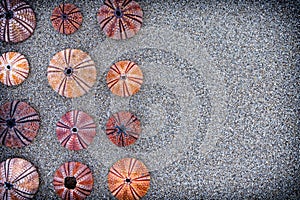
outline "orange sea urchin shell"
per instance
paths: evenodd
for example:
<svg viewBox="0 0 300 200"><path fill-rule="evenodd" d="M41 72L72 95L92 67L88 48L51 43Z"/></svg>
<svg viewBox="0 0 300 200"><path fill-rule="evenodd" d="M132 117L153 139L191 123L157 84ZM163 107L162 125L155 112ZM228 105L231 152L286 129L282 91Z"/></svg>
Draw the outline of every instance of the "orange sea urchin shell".
<svg viewBox="0 0 300 200"><path fill-rule="evenodd" d="M80 11L74 4L68 4L61 4L57 7L55 7L52 13L51 19L54 29L63 34L67 34L68 35L73 33L78 30L82 23L83 19L82 15Z"/></svg>
<svg viewBox="0 0 300 200"><path fill-rule="evenodd" d="M36 168L32 164L26 160L19 158L12 158L8 159L0 164L0 199L7 200L21 200L32 199L38 190L39 184L39 175Z"/></svg>
<svg viewBox="0 0 300 200"><path fill-rule="evenodd" d="M74 200L80 200L85 198L90 195L91 192L93 187L93 178L91 170L85 165L79 162L66 162L57 169L54 175L53 183L54 187L55 190L59 197L63 199Z"/></svg>
<svg viewBox="0 0 300 200"><path fill-rule="evenodd" d="M35 109L28 105L27 103L19 101L11 101L13 102L8 102L0 106L0 140L1 144L10 147L22 147L27 145L31 143L37 134L40 126L40 121L39 116Z"/></svg>
<svg viewBox="0 0 300 200"><path fill-rule="evenodd" d="M135 116L129 112L121 111L123 112L116 113L111 116L107 122L106 127L106 133L108 137L115 145L120 146L127 146L133 144L138 139L141 132L140 123L136 116Z"/></svg>
<svg viewBox="0 0 300 200"><path fill-rule="evenodd" d="M15 43L23 41L29 38L33 33L36 26L36 21L35 14L31 7L25 2L21 0L1 0L0 3L0 40L7 42L11 42Z"/></svg>
<svg viewBox="0 0 300 200"><path fill-rule="evenodd" d="M94 62L88 54L78 49L67 49L57 53L51 60L48 69L48 75L47 75L50 86L61 95L67 97L67 98L78 97L83 95L89 91L96 81L96 70Z"/></svg>
<svg viewBox="0 0 300 200"><path fill-rule="evenodd" d="M111 192L117 199L122 200L124 199L129 200L134 200L142 198L147 192L150 185L150 175L146 166L140 161L133 158L125 158L116 162L110 169L108 176L108 187Z"/></svg>
<svg viewBox="0 0 300 200"><path fill-rule="evenodd" d="M27 60L24 55L21 54L16 52L8 52L1 55L0 60L0 82L1 82L6 85L10 86L14 85L18 85L22 83L28 76L29 72L29 64Z"/></svg>
<svg viewBox="0 0 300 200"><path fill-rule="evenodd" d="M101 28L108 37L115 39L124 39L132 37L140 30L143 20L143 13L138 3L132 0L105 0L103 6L101 6L97 14L97 18Z"/></svg>
<svg viewBox="0 0 300 200"><path fill-rule="evenodd" d="M92 118L87 114L84 112L75 110L73 111L67 112L57 123L56 131L57 137L61 144L63 146L69 149L70 150L75 150L86 149L88 145L92 142L96 134L96 126Z"/></svg>
<svg viewBox="0 0 300 200"><path fill-rule="evenodd" d="M138 92L143 82L143 75L138 65L131 61L119 61L111 66L106 78L107 84L112 93L116 95L125 97L130 96Z"/></svg>

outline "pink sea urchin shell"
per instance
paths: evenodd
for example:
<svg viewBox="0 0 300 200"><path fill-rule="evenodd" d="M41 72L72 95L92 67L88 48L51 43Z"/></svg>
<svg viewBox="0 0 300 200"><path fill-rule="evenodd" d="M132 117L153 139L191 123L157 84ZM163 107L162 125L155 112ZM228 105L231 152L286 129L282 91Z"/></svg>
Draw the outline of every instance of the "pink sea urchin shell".
<svg viewBox="0 0 300 200"><path fill-rule="evenodd" d="M93 140L96 134L96 126L92 118L87 114L85 112L74 110L75 111L70 111L65 114L61 118L57 123L56 131L57 137L61 144L63 146L69 149L70 150L75 150L86 149L88 146Z"/></svg>

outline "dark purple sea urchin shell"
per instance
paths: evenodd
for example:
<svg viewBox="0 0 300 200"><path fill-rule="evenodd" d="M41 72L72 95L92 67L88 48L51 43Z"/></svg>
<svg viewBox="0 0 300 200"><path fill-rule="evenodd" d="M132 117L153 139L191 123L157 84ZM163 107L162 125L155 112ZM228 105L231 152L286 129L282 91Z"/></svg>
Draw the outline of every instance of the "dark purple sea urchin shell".
<svg viewBox="0 0 300 200"><path fill-rule="evenodd" d="M22 147L27 145L31 143L37 134L40 126L40 119L38 114L35 109L28 105L27 103L19 101L11 101L13 102L8 102L0 106L0 143L8 147Z"/></svg>
<svg viewBox="0 0 300 200"><path fill-rule="evenodd" d="M33 33L36 26L36 21L35 14L31 7L25 2L21 0L2 0L0 3L0 40L7 42L17 43L25 40L29 38Z"/></svg>

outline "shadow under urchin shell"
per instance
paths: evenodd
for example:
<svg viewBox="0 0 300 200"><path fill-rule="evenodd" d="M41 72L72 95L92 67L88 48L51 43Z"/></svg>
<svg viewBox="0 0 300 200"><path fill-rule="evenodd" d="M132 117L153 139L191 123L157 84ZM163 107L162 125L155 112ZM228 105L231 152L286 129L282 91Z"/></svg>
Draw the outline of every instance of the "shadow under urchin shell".
<svg viewBox="0 0 300 200"><path fill-rule="evenodd" d="M178 98L176 92L169 89L163 85L157 83L145 84L142 85L140 92L130 98L129 105L130 109L141 116L141 122L147 125L151 110L148 108L149 104L162 104L165 108L167 114L166 119L167 119L164 125L158 133L148 139L147 136L140 138L137 144L132 146L131 148L138 152L145 151L150 151L161 147L168 143L172 142L172 138L178 134L178 126L180 126L180 120L182 120L179 114L180 110L180 106L178 103ZM211 109L211 105L207 89L201 77L201 75L195 67L190 65L188 61L179 57L174 53L159 49L147 48L130 51L120 57L119 60L125 58L136 62L143 67L143 63L160 63L158 64L165 67L169 66L180 72L182 78L187 79L197 99L197 109L200 114L200 117L197 122L197 131L185 134L193 134L194 142L201 144L205 136L208 122L209 124ZM147 133L142 131L142 135Z"/></svg>

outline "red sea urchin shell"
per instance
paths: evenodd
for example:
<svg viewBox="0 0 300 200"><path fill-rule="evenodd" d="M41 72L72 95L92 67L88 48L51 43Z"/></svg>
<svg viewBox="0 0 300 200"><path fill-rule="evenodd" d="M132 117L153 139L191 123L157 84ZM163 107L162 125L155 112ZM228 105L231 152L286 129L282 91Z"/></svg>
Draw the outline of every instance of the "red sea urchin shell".
<svg viewBox="0 0 300 200"><path fill-rule="evenodd" d="M79 162L67 162L62 165L61 165L59 169L56 170L53 181L54 188L59 197L63 199L75 200L80 200L85 198L90 195L91 192L93 187L93 178L91 170L85 165Z"/></svg>
<svg viewBox="0 0 300 200"><path fill-rule="evenodd" d="M143 13L138 3L134 1L130 0L105 0L103 6L101 6L97 14L97 18L101 28L107 36L113 39L124 39L132 37L140 30L143 20Z"/></svg>
<svg viewBox="0 0 300 200"><path fill-rule="evenodd" d="M40 121L39 116L35 109L34 109L26 103L19 101L11 101L13 102L8 102L0 106L0 140L1 144L10 147L22 147L27 145L31 143L37 134L38 130L40 126Z"/></svg>
<svg viewBox="0 0 300 200"><path fill-rule="evenodd" d="M1 57L0 58L0 82L1 82L6 85L10 86L14 85L18 85L22 83L28 76L29 72L29 64L27 60L24 55L21 54L16 52L6 52L8 53L3 53Z"/></svg>
<svg viewBox="0 0 300 200"><path fill-rule="evenodd" d="M89 91L96 81L96 70L94 62L88 54L78 49L66 49L59 52L52 58L48 67L48 73L47 75L50 86L61 95L69 98L78 97L83 95Z"/></svg>
<svg viewBox="0 0 300 200"><path fill-rule="evenodd" d="M133 158L125 158L116 162L110 169L108 176L108 185L109 189L114 196L118 199L134 200L142 198L147 192L150 186L150 175L148 170L146 166L140 161Z"/></svg>
<svg viewBox="0 0 300 200"><path fill-rule="evenodd" d="M86 149L88 145L92 142L96 134L96 126L92 118L87 114L81 111L74 110L74 111L67 112L57 123L56 131L57 137L61 144L63 146L69 149L70 150L75 150Z"/></svg>
<svg viewBox="0 0 300 200"><path fill-rule="evenodd" d="M39 175L36 168L32 164L26 160L19 158L12 158L8 159L0 164L0 199L11 200L21 200L32 199L38 190L39 184Z"/></svg>
<svg viewBox="0 0 300 200"><path fill-rule="evenodd" d="M63 34L67 34L68 35L73 33L78 30L82 23L83 19L82 15L80 11L74 4L68 4L61 4L57 7L55 7L52 13L51 19L54 29Z"/></svg>
<svg viewBox="0 0 300 200"><path fill-rule="evenodd" d="M108 137L115 145L120 146L127 146L133 144L138 139L141 132L140 123L136 116L135 116L129 112L121 111L123 112L116 113L111 116L107 122L106 127L106 133Z"/></svg>
<svg viewBox="0 0 300 200"><path fill-rule="evenodd" d="M116 95L125 97L130 96L138 92L143 82L143 75L138 65L131 61L119 61L111 66L106 78L107 84L112 93Z"/></svg>
<svg viewBox="0 0 300 200"><path fill-rule="evenodd" d="M31 7L25 2L21 0L2 0L0 3L0 40L7 42L11 42L15 43L23 41L29 38L33 33L36 26L36 21L35 14Z"/></svg>

